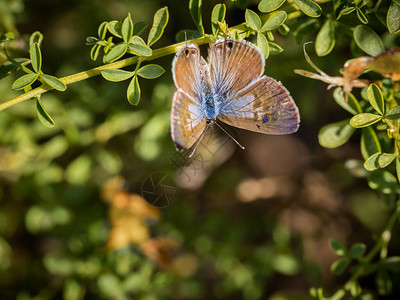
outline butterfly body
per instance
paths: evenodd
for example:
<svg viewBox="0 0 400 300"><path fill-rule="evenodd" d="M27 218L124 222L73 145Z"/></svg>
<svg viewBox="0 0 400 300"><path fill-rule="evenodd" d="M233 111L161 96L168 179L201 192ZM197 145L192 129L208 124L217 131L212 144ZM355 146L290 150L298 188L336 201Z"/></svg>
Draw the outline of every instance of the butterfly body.
<svg viewBox="0 0 400 300"><path fill-rule="evenodd" d="M171 134L178 151L182 151L191 147L202 135L208 125L215 123L217 119L230 125L257 132L272 134L287 134L297 131L299 124L299 117L298 110L288 91L280 83L269 77L263 75L265 62L264 57L259 48L246 41L229 39L221 39L210 45L208 61L204 60L197 45L193 44L186 44L175 56L172 69L175 84L178 89L174 95L171 114Z"/></svg>

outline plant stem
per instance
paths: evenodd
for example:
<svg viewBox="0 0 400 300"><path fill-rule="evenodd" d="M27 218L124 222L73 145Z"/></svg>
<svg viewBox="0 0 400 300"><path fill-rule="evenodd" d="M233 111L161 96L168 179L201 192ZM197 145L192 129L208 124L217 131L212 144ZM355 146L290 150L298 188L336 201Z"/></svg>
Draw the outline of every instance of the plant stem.
<svg viewBox="0 0 400 300"><path fill-rule="evenodd" d="M102 70L119 69L138 63L139 58L138 56L131 57L121 60L78 73L61 78L59 79L66 85L67 85L90 78L96 76L100 75ZM14 105L30 99L41 95L53 89L53 88L47 85L41 85L41 86L23 94L6 101L0 104L0 111L1 111ZM154 50L151 56L144 58L144 61L148 61L152 60L168 55L175 53L187 42L178 43L158 49ZM212 42L212 36L208 35L204 35L206 36L188 42L194 42L200 45Z"/></svg>

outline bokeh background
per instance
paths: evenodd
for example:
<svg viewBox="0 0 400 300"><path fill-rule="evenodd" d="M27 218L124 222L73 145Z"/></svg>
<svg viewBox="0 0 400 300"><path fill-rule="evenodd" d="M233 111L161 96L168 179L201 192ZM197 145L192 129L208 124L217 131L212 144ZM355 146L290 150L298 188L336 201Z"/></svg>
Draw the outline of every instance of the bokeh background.
<svg viewBox="0 0 400 300"><path fill-rule="evenodd" d="M247 150L241 150L215 127L192 160L176 152L169 133L171 101L174 90L170 69L173 55L156 60L167 72L156 80L141 80L142 98L137 107L131 106L126 99L127 82L113 83L97 77L68 86L67 92L49 92L42 97L42 102L57 124L51 129L44 127L37 118L34 101L27 101L0 113L0 299L309 299L309 287L322 285L327 291L334 291L346 281L346 275L335 277L330 273L330 265L337 257L329 246L329 239L336 238L347 244L362 242L370 246L387 222L388 210L379 195L371 190L357 167L362 159L357 135L348 143L336 149L325 149L318 145L318 131L323 125L349 117L334 101L325 84L295 75L294 69L310 69L303 56L303 43L316 38L311 32L309 39L275 35L276 42L286 50L281 54L269 57L266 63L266 74L279 80L288 88L300 110L301 126L297 133L287 136L267 136L224 126ZM0 13L3 29L19 32L21 39L13 44L12 55L28 57L25 39L36 30L44 34L42 49L44 72L62 77L101 65L101 61L90 61L90 47L85 45L86 36L95 36L100 22L123 19L130 11L135 22L141 20L151 24L154 12L165 5L169 7L170 19L163 36L152 48L158 48L175 43L175 34L182 29L195 29L186 1L100 0L77 1L43 0L0 0ZM319 60L310 47L310 54L315 63L328 74L337 75L346 60L350 58L349 41L342 41L329 56ZM257 9L257 1L225 1L227 5L227 23L232 26L244 22L244 8ZM11 91L12 76L0 81L1 102L17 94ZM210 13L217 1L203 1L203 20L206 31L210 32ZM399 253L400 243L398 233L393 235L390 251ZM374 279L366 277L361 283L374 291ZM394 285L394 294L399 293L399 286ZM157 208L146 203L154 201Z"/></svg>

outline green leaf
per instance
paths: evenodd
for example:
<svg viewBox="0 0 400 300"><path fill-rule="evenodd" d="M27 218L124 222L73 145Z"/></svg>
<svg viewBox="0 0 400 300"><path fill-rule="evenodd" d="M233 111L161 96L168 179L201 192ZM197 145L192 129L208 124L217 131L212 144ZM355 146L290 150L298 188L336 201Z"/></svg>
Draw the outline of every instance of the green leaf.
<svg viewBox="0 0 400 300"><path fill-rule="evenodd" d="M190 40L194 38L195 34L199 33L196 30L184 29L179 31L178 32L175 36L175 40L178 42L182 42L186 40Z"/></svg>
<svg viewBox="0 0 400 300"><path fill-rule="evenodd" d="M286 0L263 0L259 3L258 8L261 12L270 12L275 10L279 8L285 1Z"/></svg>
<svg viewBox="0 0 400 300"><path fill-rule="evenodd" d="M189 3L189 7L192 18L200 34L200 36L203 36L204 34L204 30L203 26L201 9L202 5L202 0L190 0Z"/></svg>
<svg viewBox="0 0 400 300"><path fill-rule="evenodd" d="M148 41L147 43L149 47L153 44L161 37L168 22L169 18L168 8L167 7L163 7L156 12L153 19L153 24L148 36Z"/></svg>
<svg viewBox="0 0 400 300"><path fill-rule="evenodd" d="M122 27L122 23L118 21L115 20L113 21L108 22L107 27L110 32L115 36L119 38L122 38L122 35L121 31Z"/></svg>
<svg viewBox="0 0 400 300"><path fill-rule="evenodd" d="M366 245L361 243L357 243L353 245L352 246L350 249L350 257L354 259L357 259L361 257L365 254L366 249Z"/></svg>
<svg viewBox="0 0 400 300"><path fill-rule="evenodd" d="M41 69L42 62L42 58L40 49L37 43L33 43L33 44L30 49L30 55L31 63L33 68L36 73L40 73Z"/></svg>
<svg viewBox="0 0 400 300"><path fill-rule="evenodd" d="M114 82L118 82L126 80L132 77L136 73L123 70L116 69L114 70L105 70L101 71L101 74L106 80Z"/></svg>
<svg viewBox="0 0 400 300"><path fill-rule="evenodd" d="M127 49L127 44L125 43L121 43L117 45L108 52L105 57L105 61L106 63L110 63L117 60L123 56L126 53Z"/></svg>
<svg viewBox="0 0 400 300"><path fill-rule="evenodd" d="M347 257L344 257L334 262L331 266L331 272L335 275L337 276L343 273L349 265L351 260Z"/></svg>
<svg viewBox="0 0 400 300"><path fill-rule="evenodd" d="M53 76L45 74L40 74L40 78L47 84L53 88L60 91L65 91L67 87L64 83L57 78Z"/></svg>
<svg viewBox="0 0 400 300"><path fill-rule="evenodd" d="M346 254L348 250L346 246L340 241L334 238L333 237L330 241L330 246L331 248L337 255L342 256Z"/></svg>
<svg viewBox="0 0 400 300"><path fill-rule="evenodd" d="M382 296L386 295L390 295L392 291L393 284L389 275L387 271L385 270L379 270L375 278L376 285L377 289L377 292Z"/></svg>
<svg viewBox="0 0 400 300"><path fill-rule="evenodd" d="M99 45L97 44L92 47L90 55L92 60L95 61L97 59L101 49L101 45Z"/></svg>
<svg viewBox="0 0 400 300"><path fill-rule="evenodd" d="M362 129L361 138L361 152L364 159L367 160L369 157L378 152L382 152L382 149L380 143L374 130L372 127L367 127Z"/></svg>
<svg viewBox="0 0 400 300"><path fill-rule="evenodd" d="M100 39L100 40L104 40L106 36L107 32L107 28L108 22L104 21L106 22L102 22L99 26L98 29L98 35Z"/></svg>
<svg viewBox="0 0 400 300"><path fill-rule="evenodd" d="M0 79L1 79L9 75L18 68L19 68L19 66L10 62L5 62L4 64L0 66ZM15 58L14 60L18 62L20 64L25 65L29 63L30 61L29 59L25 58Z"/></svg>
<svg viewBox="0 0 400 300"><path fill-rule="evenodd" d="M309 0L294 0L295 4L299 7L302 12L311 17L315 17L315 18L319 17L322 13L322 9L321 8L318 4L313 1Z"/></svg>
<svg viewBox="0 0 400 300"><path fill-rule="evenodd" d="M146 23L142 21L137 21L139 22L135 22L133 29L133 36L137 36L141 34L147 27L148 26L147 23Z"/></svg>
<svg viewBox="0 0 400 300"><path fill-rule="evenodd" d="M400 30L400 5L397 1L392 1L388 11L387 14L386 21L387 27L389 31L391 34L395 34L399 32Z"/></svg>
<svg viewBox="0 0 400 300"><path fill-rule="evenodd" d="M130 13L128 13L128 15L124 20L122 24L121 31L122 37L126 44L127 43L128 43L132 37L133 35L133 24Z"/></svg>
<svg viewBox="0 0 400 300"><path fill-rule="evenodd" d="M275 43L273 42L268 42L269 46L269 53L272 55L278 54L284 51L284 49Z"/></svg>
<svg viewBox="0 0 400 300"><path fill-rule="evenodd" d="M47 113L42 104L39 98L36 98L37 101L36 102L37 114L40 121L45 127L51 128L55 126L55 124L53 120L49 114Z"/></svg>
<svg viewBox="0 0 400 300"><path fill-rule="evenodd" d="M369 126L381 120L382 116L370 113L361 113L363 114L358 114L352 117L349 124L355 128L360 128L364 127Z"/></svg>
<svg viewBox="0 0 400 300"><path fill-rule="evenodd" d="M218 22L223 22L225 18L226 11L226 7L225 4L217 4L213 9L211 16L211 23L213 35L216 35L219 30L219 27Z"/></svg>
<svg viewBox="0 0 400 300"><path fill-rule="evenodd" d="M385 170L380 169L370 173L368 177L368 184L371 189L377 190L382 193L385 194L391 194L398 193L400 187L397 181L396 177L389 172Z"/></svg>
<svg viewBox="0 0 400 300"><path fill-rule="evenodd" d="M134 37L133 37L132 41L129 45L129 50L134 54L140 56L151 56L152 54L152 49L148 46L145 43L140 37L136 36Z"/></svg>
<svg viewBox="0 0 400 300"><path fill-rule="evenodd" d="M134 105L138 105L141 96L141 92L138 80L138 77L135 75L131 81L128 87L127 93L127 97L130 104Z"/></svg>
<svg viewBox="0 0 400 300"><path fill-rule="evenodd" d="M392 108L386 113L385 118L390 119L388 120L393 120L400 119L400 106L396 106Z"/></svg>
<svg viewBox="0 0 400 300"><path fill-rule="evenodd" d="M396 172L397 178L400 184L400 157L396 157Z"/></svg>
<svg viewBox="0 0 400 300"><path fill-rule="evenodd" d="M38 74L26 74L15 80L12 86L12 89L16 90L20 90L30 85L38 78Z"/></svg>
<svg viewBox="0 0 400 300"><path fill-rule="evenodd" d="M86 45L93 46L91 45L96 45L100 40L98 38L89 36L89 37L86 38Z"/></svg>
<svg viewBox="0 0 400 300"><path fill-rule="evenodd" d="M40 48L40 44L41 45L43 38L43 34L42 34L38 31L34 32L30 37L29 44L30 49L32 47L34 43L37 43Z"/></svg>
<svg viewBox="0 0 400 300"><path fill-rule="evenodd" d="M394 273L399 273L400 271L400 256L393 256L380 260L380 266L385 269Z"/></svg>
<svg viewBox="0 0 400 300"><path fill-rule="evenodd" d="M261 31L270 31L275 29L282 25L286 20L287 16L287 13L284 11L278 11L270 14L268 19L266 20L264 24L261 28Z"/></svg>
<svg viewBox="0 0 400 300"><path fill-rule="evenodd" d="M364 24L367 24L368 22L368 20L364 14L361 9L357 8L356 7L356 12L359 20Z"/></svg>
<svg viewBox="0 0 400 300"><path fill-rule="evenodd" d="M338 87L334 90L333 94L334 100L335 98L336 103L349 112L353 114L362 113L362 110L356 98L350 93L348 93L348 98L346 102L345 94L342 88Z"/></svg>
<svg viewBox="0 0 400 300"><path fill-rule="evenodd" d="M263 33L258 32L257 35L257 45L261 50L264 55L264 59L267 59L269 55L269 46L268 42L266 38Z"/></svg>
<svg viewBox="0 0 400 300"><path fill-rule="evenodd" d="M281 35L285 36L290 32L290 28L285 24L282 24L278 29Z"/></svg>
<svg viewBox="0 0 400 300"><path fill-rule="evenodd" d="M396 158L395 154L386 153L382 153L378 152L371 156L365 161L364 166L366 170L371 171L377 170L377 169L386 167L387 166L392 163L392 161Z"/></svg>
<svg viewBox="0 0 400 300"><path fill-rule="evenodd" d="M148 79L153 79L158 77L162 75L165 71L162 67L156 64L149 64L142 67L137 71L137 75L138 75L141 77Z"/></svg>
<svg viewBox="0 0 400 300"><path fill-rule="evenodd" d="M378 35L374 30L369 27L365 25L358 25L355 29L353 33L353 36L356 43L362 50L371 56L376 56L384 52L385 50L382 41Z"/></svg>
<svg viewBox="0 0 400 300"><path fill-rule="evenodd" d="M355 129L349 125L349 119L333 123L326 125L320 129L318 136L319 142L321 146L328 148L334 148L338 147L342 145L348 141L355 131Z"/></svg>
<svg viewBox="0 0 400 300"><path fill-rule="evenodd" d="M369 101L371 105L376 111L382 115L385 113L385 105L382 93L379 87L374 83L370 85L369 86L367 90L367 96Z"/></svg>
<svg viewBox="0 0 400 300"><path fill-rule="evenodd" d="M324 24L318 34L316 38L315 47L316 52L318 56L324 56L330 53L334 47L335 43L335 28L334 21L328 19Z"/></svg>
<svg viewBox="0 0 400 300"><path fill-rule="evenodd" d="M246 9L245 13L245 17L246 23L250 28L256 31L256 30L260 29L261 25L261 21L259 16L253 11L249 9Z"/></svg>

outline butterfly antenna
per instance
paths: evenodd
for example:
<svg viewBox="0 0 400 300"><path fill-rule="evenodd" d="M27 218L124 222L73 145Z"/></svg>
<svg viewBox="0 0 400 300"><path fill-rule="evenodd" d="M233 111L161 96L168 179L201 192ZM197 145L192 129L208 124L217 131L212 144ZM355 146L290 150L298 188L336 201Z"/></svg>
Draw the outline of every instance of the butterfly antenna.
<svg viewBox="0 0 400 300"><path fill-rule="evenodd" d="M198 140L193 150L189 156L190 159L194 154L201 141L205 135L207 131L211 124L212 123L208 123L206 128L203 132L199 139Z"/></svg>
<svg viewBox="0 0 400 300"><path fill-rule="evenodd" d="M185 41L187 47L187 34L185 30Z"/></svg>
<svg viewBox="0 0 400 300"><path fill-rule="evenodd" d="M238 145L241 149L245 149L245 147L240 144L233 136L229 133L220 125L216 122L214 123L225 133Z"/></svg>

